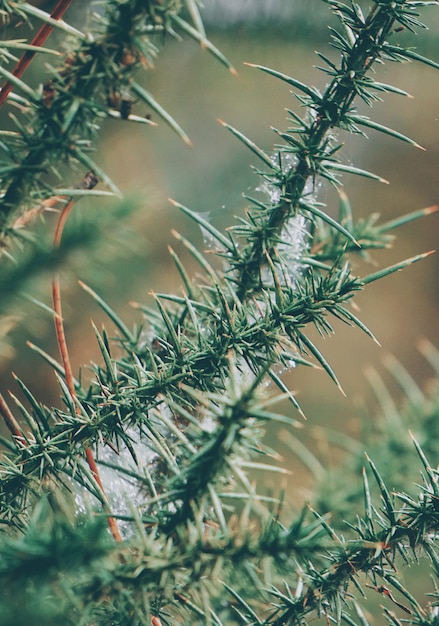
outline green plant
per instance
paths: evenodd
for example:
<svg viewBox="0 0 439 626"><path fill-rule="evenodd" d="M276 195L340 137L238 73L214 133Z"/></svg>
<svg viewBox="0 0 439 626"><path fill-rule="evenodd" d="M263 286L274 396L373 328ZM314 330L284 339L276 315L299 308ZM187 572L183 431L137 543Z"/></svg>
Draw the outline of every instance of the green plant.
<svg viewBox="0 0 439 626"><path fill-rule="evenodd" d="M331 525L323 510L358 501L358 494L342 503L333 498L292 518L280 493L269 494L253 477L253 471L281 473L264 441L265 425L278 422L293 430L300 423L302 409L279 375L279 367L319 365L341 389L336 374L309 334L312 326L322 335L332 334L331 318L338 318L374 337L350 306L353 297L367 286L427 256L423 254L361 277L354 275L350 259L390 245L394 229L432 211L428 208L380 225L375 218L356 220L338 177L345 173L383 181L378 175L343 163L337 130L360 134L370 128L420 148L415 141L358 113L357 100L370 105L384 93L406 94L401 89L376 81L371 73L376 63L413 60L439 66L403 43L401 30L416 31L422 26L417 11L438 2L399 0L364 3L323 0L339 21L340 30L332 30L332 43L339 57L337 62L320 53L329 82L323 91L267 67L256 67L293 87L305 115L290 111L290 128L276 132L280 142L271 156L236 129L222 122L259 159L258 177L266 198L249 198L248 213L224 234L195 212L173 201L174 205L203 228L215 242L216 256L212 261L181 234L174 234L182 252L170 251L184 287L183 295L155 293L155 307L141 306L145 323L132 330L90 287L82 285L118 329L117 338L95 329L103 363L94 367L94 380L87 386L73 376L65 340L58 278L53 279L53 308L61 361L39 351L58 376L64 408L44 406L23 381L18 381L26 403L13 396L21 422L0 396L0 412L10 431L1 463L0 511L4 532L0 542L0 623L67 624L304 624L319 616L328 623L369 624L359 599L370 587L389 602L383 610L388 623L436 624L438 593L433 583L428 603L418 600L402 581L395 563L426 556L433 576L437 576L438 475L415 437L413 443L423 474L423 485L394 494L381 473L378 459L368 461L361 488L363 503L348 522ZM8 97L19 109L14 130L4 132L0 223L5 248L12 251L19 240L27 255L20 264L6 268L1 297L13 296L30 271L56 267L70 246L83 245L82 233L64 236L66 221L79 196L106 195L93 189L99 179L117 196L117 187L90 156L99 122L109 114L141 123L152 121L134 116L129 105L134 97L143 100L187 142L189 138L134 77L139 68L151 66L157 40L178 30L204 44L230 69L230 64L206 37L196 2L111 0L87 36L37 11L38 18L71 34L70 49L42 88L33 90L20 72L0 71L23 94ZM52 243L43 248L30 237L32 216L60 202ZM333 218L317 198L318 185L324 179L339 191L339 218ZM65 181L71 165L89 170L79 187L54 186L54 175ZM272 404L288 396L299 418L273 413ZM4 2L2 11L34 16L36 10L24 2ZM417 418L437 401L418 393L415 411ZM195 260L203 275L195 280L185 268L184 253ZM428 419L419 424L426 444L432 430ZM20 41L3 47L7 61L14 45L35 53ZM270 379L281 393L273 398L265 388ZM379 494L372 500L371 479ZM439 369L433 349L427 353ZM427 455L438 453L433 443Z"/></svg>

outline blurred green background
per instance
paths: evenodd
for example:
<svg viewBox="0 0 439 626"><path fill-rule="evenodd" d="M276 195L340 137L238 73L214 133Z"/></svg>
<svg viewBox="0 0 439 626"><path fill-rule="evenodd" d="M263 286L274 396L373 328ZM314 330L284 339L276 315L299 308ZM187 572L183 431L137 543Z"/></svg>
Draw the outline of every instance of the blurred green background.
<svg viewBox="0 0 439 626"><path fill-rule="evenodd" d="M238 69L238 77L231 76L211 55L193 42L168 40L153 69L140 79L188 133L194 145L188 148L162 121L155 129L125 121L108 120L104 126L96 158L126 195L135 197L142 206L130 219L130 234L108 241L103 255L75 259L74 270L63 274L66 329L74 371L100 357L89 319L99 324L105 319L93 301L76 285L79 278L94 288L131 324L142 320L128 302L149 302L149 291L179 291L180 283L166 247L173 244L172 227L203 245L201 232L168 201L168 196L200 213L222 228L234 223L234 215L242 215L247 203L241 194L252 194L259 183L250 165L257 164L251 153L216 121L219 117L243 132L269 153L277 139L271 128L287 128L286 107L301 111L286 84L242 64L246 62L265 65L323 89L327 77L313 66L320 64L315 48L336 59L336 52L328 47L328 7L317 0L288 3L255 2L251 16L247 3L212 2L206 7L206 27L210 38ZM356 404L373 398L363 371L369 366L377 367L397 394L381 363L386 352L395 355L421 383L432 374L415 345L424 336L439 346L437 278L439 274L439 256L435 256L371 286L357 298L361 317L382 344L381 349L357 329L348 328L334 320L335 338L315 339L337 374L348 396L344 398L324 373L302 368L284 374L284 381L295 391L308 419L307 436L322 424L354 435L359 432ZM384 221L439 202L439 82L437 72L427 66L390 64L377 69L377 78L411 92L415 99L389 95L370 112L360 105L361 111L409 136L426 148L425 152L371 131L369 141L356 137L343 136L345 161L383 176L391 182L387 186L360 178L345 177L345 188L357 216L380 212ZM29 339L57 357L50 316L24 300L17 302L17 311L29 310L24 322L18 322L10 336L15 352L0 362L0 391L18 389L9 372L18 373L38 398L58 405L58 392L52 371L25 345ZM375 255L376 266L357 265L360 275L437 247L438 213L400 229L393 249ZM415 39L419 51L438 60L437 18L430 31ZM337 214L337 194L327 185L319 191L331 214ZM50 276L43 277L38 287L38 298L50 304ZM295 480L301 475L299 463L284 449ZM333 455L322 436L317 444L326 461ZM298 498L306 497L307 481L301 478ZM132 111L140 116L150 113L138 102ZM93 211L95 206L83 204L77 211ZM424 18L438 17L426 9ZM242 5L247 12L231 11ZM111 323L104 321L111 333ZM281 409L290 412L289 404Z"/></svg>

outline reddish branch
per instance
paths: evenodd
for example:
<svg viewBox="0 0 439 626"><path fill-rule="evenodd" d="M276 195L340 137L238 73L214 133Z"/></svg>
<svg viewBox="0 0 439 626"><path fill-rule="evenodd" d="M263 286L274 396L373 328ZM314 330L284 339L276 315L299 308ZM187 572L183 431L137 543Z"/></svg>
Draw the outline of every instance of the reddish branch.
<svg viewBox="0 0 439 626"><path fill-rule="evenodd" d="M59 349L65 373L66 384L70 394L76 406L76 412L79 413L79 409L70 359L65 334L62 313L60 285L59 280L59 276L55 274L52 284L52 296L53 302L55 330ZM75 200L71 199L65 205L62 210L57 221L54 234L54 246L59 247L61 240L64 227L73 206ZM100 489L106 502L108 500L91 448L87 448L85 452L87 462L94 478ZM122 540L116 521L113 517L108 516L108 525L113 537L117 542L121 542ZM83 187L90 188L95 185L97 181L93 175L87 174L84 180Z"/></svg>
<svg viewBox="0 0 439 626"><path fill-rule="evenodd" d="M13 436L14 436L23 440L23 435L20 426L11 412L6 402L0 393L0 413L3 419L5 424Z"/></svg>
<svg viewBox="0 0 439 626"><path fill-rule="evenodd" d="M36 53L36 50L26 50L12 71L13 76L17 78L21 77L33 59ZM54 27L50 23L45 23L40 29L31 42L31 45L41 47L45 42L51 33ZM55 20L60 20L73 0L59 0L50 15L51 18ZM13 88L13 84L8 79L4 84L0 92L0 106L5 102L7 97Z"/></svg>

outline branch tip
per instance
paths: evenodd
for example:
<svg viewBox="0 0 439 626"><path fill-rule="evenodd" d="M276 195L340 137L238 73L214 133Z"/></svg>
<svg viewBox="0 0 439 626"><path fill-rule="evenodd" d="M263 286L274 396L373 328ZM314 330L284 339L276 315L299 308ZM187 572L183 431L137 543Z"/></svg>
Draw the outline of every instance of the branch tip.
<svg viewBox="0 0 439 626"><path fill-rule="evenodd" d="M342 395L343 397L347 397L347 395L342 386L340 382L337 379L336 383L337 387Z"/></svg>

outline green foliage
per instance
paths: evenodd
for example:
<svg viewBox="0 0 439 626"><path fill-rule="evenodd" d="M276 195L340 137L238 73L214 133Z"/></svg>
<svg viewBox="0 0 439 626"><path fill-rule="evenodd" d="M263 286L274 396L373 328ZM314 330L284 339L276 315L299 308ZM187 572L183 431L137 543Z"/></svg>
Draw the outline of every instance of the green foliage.
<svg viewBox="0 0 439 626"><path fill-rule="evenodd" d="M324 486L317 490L316 505L295 516L287 512L282 493L268 493L253 473L286 473L264 441L266 425L279 422L291 430L302 425L300 406L279 375L279 367L320 366L340 386L332 367L310 336L311 327L323 335L332 334L334 318L372 335L351 306L356 294L370 284L427 256L420 255L361 277L354 274L351 259L391 245L393 229L431 211L425 209L380 225L376 215L357 221L339 179L345 173L387 183L380 176L343 162L338 130L363 136L367 127L420 149L415 141L358 113L359 101L369 106L387 92L405 96L404 90L376 81L371 73L377 63L417 60L437 68L437 63L404 46L404 31L422 28L417 11L438 2L377 1L364 13L359 3L324 0L340 24L331 34L338 62L320 54L329 82L323 91L270 68L254 66L293 87L304 114L290 113L290 128L275 132L280 142L271 155L229 124L222 124L259 159L258 179L266 199L250 198L248 213L224 233L189 208L173 203L207 232L217 248L213 260L179 233L174 233L180 251L170 250L184 288L183 295L154 293L155 308L139 305L145 322L131 329L90 286L82 285L117 329L116 339L95 328L101 358L90 384L71 378L65 350L60 363L35 347L58 376L63 408L45 406L22 380L17 381L25 400L12 396L20 421L0 396L0 411L11 433L0 463L0 519L4 530L0 538L0 624L238 624L274 626L306 624L318 617L335 624L369 624L360 602L370 588L385 599L384 614L389 624L436 624L439 597L434 584L427 604L414 596L400 578L399 567L425 556L435 580L438 573L436 535L439 524L437 472L433 466L438 444L432 440L437 398L419 392L402 369L394 369L408 395L411 419L419 428L408 452L404 412L383 402L382 436L371 444L370 457L346 461L357 475L366 462L361 485L349 490L335 471L335 496ZM109 115L141 123L151 122L133 115L129 104L138 97L188 142L185 132L136 80L136 72L152 66L158 44L178 31L200 42L230 69L230 64L206 37L196 2L110 0L85 35L60 21L55 24L69 35L68 49L44 86L34 89L7 69L0 71L22 93L8 98L18 109L14 130L4 133L0 222L4 248L12 255L19 237L26 249L0 281L1 298L13 296L35 272L54 267L77 245L84 245L84 232L67 231L60 245L44 246L32 230L32 209L44 215L48 199L60 196L66 208L84 194L92 204L94 192L85 182L74 188L53 185L57 177L64 181L68 168L86 167L117 196L116 186L90 156L100 123ZM322 180L337 188L340 200L338 220L317 198ZM288 396L298 413L298 419L274 413L271 405ZM405 463L404 478L397 484L380 459ZM34 8L22 2L5 4L4 11L35 16ZM200 276L194 279L184 265L187 254L199 265ZM90 243L102 236L105 224L86 227ZM269 380L280 389L276 397L267 392ZM427 351L438 372L436 353ZM59 314L55 312L60 347ZM51 25L50 16L37 15Z"/></svg>
<svg viewBox="0 0 439 626"><path fill-rule="evenodd" d="M379 459L379 468L385 482L395 492L409 494L413 497L417 492L419 486L413 482L419 472L417 447L413 445L413 437L418 441L426 456L432 460L438 457L437 419L438 413L438 352L429 342L424 340L420 346L420 351L432 366L434 373L434 384L427 393L419 387L402 365L389 356L386 361L387 367L405 395L401 406L395 403L381 377L373 370L368 371L368 379L378 399L380 408L378 418L371 423L370 419L364 419L362 426L361 441L367 443L368 454L374 459ZM338 526L347 520L352 523L363 502L362 469L364 465L364 443L347 437L343 442L338 432L333 438L349 452L345 462L338 468L333 468L317 488L315 504L320 512L333 511L332 523ZM346 474L353 478L342 492L339 487ZM377 488L373 483L370 488L372 493L377 494Z"/></svg>

